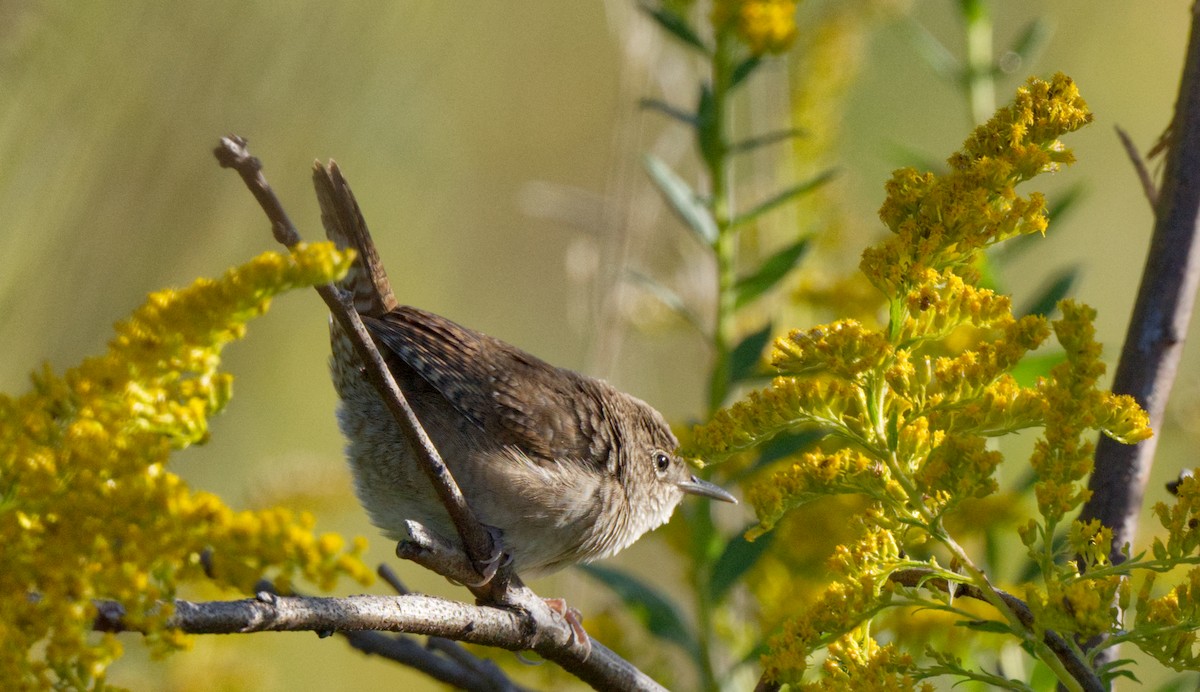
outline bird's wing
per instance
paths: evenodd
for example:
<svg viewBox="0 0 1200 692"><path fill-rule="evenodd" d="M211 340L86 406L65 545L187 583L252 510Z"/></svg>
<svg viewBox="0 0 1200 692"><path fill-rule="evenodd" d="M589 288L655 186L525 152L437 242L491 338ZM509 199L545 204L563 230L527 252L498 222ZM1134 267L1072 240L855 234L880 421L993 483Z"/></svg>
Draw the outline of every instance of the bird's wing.
<svg viewBox="0 0 1200 692"><path fill-rule="evenodd" d="M596 434L596 420L586 412L598 405L585 377L553 366L502 341L464 327L438 315L402 305L379 318L364 319L371 333L469 420L503 444L517 446L529 457L548 461L591 456L602 442Z"/></svg>

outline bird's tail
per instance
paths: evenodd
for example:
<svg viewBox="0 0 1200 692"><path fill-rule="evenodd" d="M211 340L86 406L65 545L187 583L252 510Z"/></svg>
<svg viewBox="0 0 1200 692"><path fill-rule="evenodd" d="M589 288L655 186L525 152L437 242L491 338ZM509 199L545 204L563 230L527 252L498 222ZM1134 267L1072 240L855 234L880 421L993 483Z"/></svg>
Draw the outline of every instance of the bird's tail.
<svg viewBox="0 0 1200 692"><path fill-rule="evenodd" d="M331 161L328 166L315 162L313 174L314 185L327 237L341 249L350 248L356 250L357 256L347 275L337 283L339 287L351 293L355 308L360 314L378 317L394 309L398 304L359 207L349 186L335 162Z"/></svg>

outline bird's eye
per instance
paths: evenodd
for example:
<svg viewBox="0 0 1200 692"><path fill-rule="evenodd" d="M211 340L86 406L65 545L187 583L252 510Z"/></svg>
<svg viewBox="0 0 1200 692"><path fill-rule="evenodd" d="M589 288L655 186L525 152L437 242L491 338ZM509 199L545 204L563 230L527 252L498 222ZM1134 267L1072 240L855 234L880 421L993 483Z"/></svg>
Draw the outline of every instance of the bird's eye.
<svg viewBox="0 0 1200 692"><path fill-rule="evenodd" d="M658 451L654 455L655 468L659 474L665 473L669 469L671 462L671 457L664 452Z"/></svg>

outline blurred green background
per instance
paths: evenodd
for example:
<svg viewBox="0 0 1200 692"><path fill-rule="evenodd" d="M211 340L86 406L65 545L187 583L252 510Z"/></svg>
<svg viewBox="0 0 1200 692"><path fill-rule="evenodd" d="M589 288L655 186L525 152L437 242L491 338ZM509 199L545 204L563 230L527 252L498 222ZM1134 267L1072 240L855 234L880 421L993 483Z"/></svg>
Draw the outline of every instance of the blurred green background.
<svg viewBox="0 0 1200 692"><path fill-rule="evenodd" d="M681 128L636 106L642 95L690 98L695 67L625 0L583 3L284 2L41 2L9 0L0 11L0 389L22 391L29 371L45 360L60 370L103 348L113 323L141 302L147 292L219 273L274 245L263 217L235 174L218 168L210 152L220 134L245 135L303 235L314 240L322 234L308 178L312 159L333 157L342 165L368 218L399 298L515 343L552 362L602 376L682 422L702 412L706 352L692 333L657 317L648 297L621 288L622 272L633 269L675 283L703 311L705 265L691 266L693 240L663 208L640 168L640 153L652 148L681 158L689 146ZM1003 104L1026 75L1063 71L1076 78L1097 122L1069 140L1081 163L1041 186L1053 192L1082 181L1087 193L1072 215L1002 277L1021 303L1064 265L1084 268L1074 295L1099 308L1098 330L1111 362L1119 351L1151 228L1151 213L1112 128L1123 126L1145 151L1170 121L1191 6L1183 0L1117 3L1006 0L992 4L1000 47L1033 17L1044 17L1055 31L1042 55L1000 82L997 100ZM395 560L352 500L326 372L326 312L314 293L286 295L228 353L227 366L237 377L235 399L213 426L213 442L180 455L173 470L240 507L284 501L316 511L322 528L371 537L373 561ZM847 266L882 228L875 218L885 179L908 150L941 160L958 146L971 127L961 96L921 61L907 35L914 18L952 48L962 42L952 0L917 0L908 17L881 18L868 36L863 73L851 90L836 159L842 168L834 190L847 230ZM148 664L133 640L112 681L142 689L356 689L365 683L430 685L423 677L307 633L201 639L192 653ZM1194 339L1177 383L1148 502L1163 498L1162 482L1191 464L1200 438L1200 371ZM586 612L612 597L570 570L534 584L541 594L566 596ZM651 536L617 559L629 568L652 573L669 592L672 577L665 550ZM782 64L748 92L748 126L766 129L754 114L779 112ZM417 589L460 597L465 593L402 564L399 571ZM732 524L750 519L748 508L723 508Z"/></svg>

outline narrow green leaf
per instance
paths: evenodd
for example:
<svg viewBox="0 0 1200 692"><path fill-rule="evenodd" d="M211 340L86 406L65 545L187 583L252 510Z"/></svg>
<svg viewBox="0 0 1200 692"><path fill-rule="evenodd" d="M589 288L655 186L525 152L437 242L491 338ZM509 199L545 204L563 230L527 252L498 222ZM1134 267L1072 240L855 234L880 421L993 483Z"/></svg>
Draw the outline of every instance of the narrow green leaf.
<svg viewBox="0 0 1200 692"><path fill-rule="evenodd" d="M947 79L958 80L963 71L962 65L946 47L921 24L915 20L910 20L902 24L905 36L920 56L930 67L935 74Z"/></svg>
<svg viewBox="0 0 1200 692"><path fill-rule="evenodd" d="M798 262L808 249L808 239L806 238L782 249L767 259L756 272L737 281L734 287L735 297L735 310L743 307L773 288Z"/></svg>
<svg viewBox="0 0 1200 692"><path fill-rule="evenodd" d="M1104 680L1111 681L1119 677L1129 678L1140 686L1142 681L1137 677L1133 671L1126 668L1103 673ZM1119 662L1126 666L1136 662L1131 659L1123 659Z"/></svg>
<svg viewBox="0 0 1200 692"><path fill-rule="evenodd" d="M997 271L997 266L998 262L995 260L993 252L984 252L979 257L977 261L976 268L979 272L979 279L978 286L984 289L991 290L998 293L1010 293L1010 291L1006 291L1000 282L1000 277Z"/></svg>
<svg viewBox="0 0 1200 692"><path fill-rule="evenodd" d="M1012 633L1012 628L1008 625L1002 622L987 620L965 621L960 620L954 624L976 631L983 632L1007 634Z"/></svg>
<svg viewBox="0 0 1200 692"><path fill-rule="evenodd" d="M1087 189L1085 183L1077 183L1072 185L1049 202L1047 210L1048 219L1051 224L1061 221L1063 217L1067 216L1077 208L1078 204L1086 195Z"/></svg>
<svg viewBox="0 0 1200 692"><path fill-rule="evenodd" d="M753 567L770 546L776 534L772 532L766 533L752 542L746 540L744 536L746 530L758 525L756 521L729 541L722 553L713 566L709 582L711 600L718 605L726 596L732 587L749 569Z"/></svg>
<svg viewBox="0 0 1200 692"><path fill-rule="evenodd" d="M729 88L731 90L737 87L747 78L751 75L761 62L761 56L755 55L744 60L735 67L731 74Z"/></svg>
<svg viewBox="0 0 1200 692"><path fill-rule="evenodd" d="M731 381L735 383L748 378L756 374L758 364L760 363L763 351L770 339L772 330L772 324L768 323L761 329L746 336L735 346L730 355Z"/></svg>
<svg viewBox="0 0 1200 692"><path fill-rule="evenodd" d="M740 215L731 221L731 227L737 227L749 222L778 207L819 188L832 180L837 174L836 169L828 169L810 180L799 183L769 198L750 210Z"/></svg>
<svg viewBox="0 0 1200 692"><path fill-rule="evenodd" d="M886 158L893 168L911 167L919 171L928 171L939 174L947 172L947 166L944 160L940 160L928 154L904 143L894 142L888 142Z"/></svg>
<svg viewBox="0 0 1200 692"><path fill-rule="evenodd" d="M802 430L785 432L777 435L759 447L759 457L753 464L734 475L730 480L730 484L735 484L759 471L770 464L781 459L791 456L811 446L826 436L827 432L819 428L810 428Z"/></svg>
<svg viewBox="0 0 1200 692"><path fill-rule="evenodd" d="M684 223L707 246L712 247L716 242L718 231L715 223L709 211L695 194L689 185L678 176L661 159L647 153L644 157L644 166L652 179L670 206Z"/></svg>
<svg viewBox="0 0 1200 692"><path fill-rule="evenodd" d="M690 309L679 295L653 278L637 271L629 271L625 273L627 279L635 283L652 295L698 331L702 335L707 334L699 317Z"/></svg>
<svg viewBox="0 0 1200 692"><path fill-rule="evenodd" d="M1038 17L1029 22L1025 26L1011 46L1010 51L1020 57L1023 62L1029 61L1047 42L1052 32L1050 25L1044 18Z"/></svg>
<svg viewBox="0 0 1200 692"><path fill-rule="evenodd" d="M706 54L710 53L710 50L682 16L664 7L656 7L646 3L642 3L639 7L666 31L684 43Z"/></svg>
<svg viewBox="0 0 1200 692"><path fill-rule="evenodd" d="M714 169L719 165L724 152L723 134L720 129L718 115L715 111L716 106L711 87L708 83L703 83L700 87L697 103L696 114L696 123L697 145L703 158L710 170Z"/></svg>
<svg viewBox="0 0 1200 692"><path fill-rule="evenodd" d="M767 134L742 140L731 145L729 151L734 154L739 154L748 152L760 147L807 135L806 131L798 128L790 129L772 132Z"/></svg>
<svg viewBox="0 0 1200 692"><path fill-rule="evenodd" d="M638 101L640 107L647 110L654 110L662 113L678 121L693 127L697 124L696 116L684 110L671 105L662 100L649 98L643 98Z"/></svg>
<svg viewBox="0 0 1200 692"><path fill-rule="evenodd" d="M1035 385L1039 377L1046 377L1053 368L1065 361L1066 357L1064 352L1059 351L1052 353L1026 356L1009 372L1021 387L1031 387Z"/></svg>
<svg viewBox="0 0 1200 692"><path fill-rule="evenodd" d="M1044 289L1033 298L1025 309L1017 314L1022 316L1029 315L1038 315L1047 316L1055 310L1058 302L1069 294L1079 276L1080 269L1077 265L1059 271Z"/></svg>
<svg viewBox="0 0 1200 692"><path fill-rule="evenodd" d="M636 618L655 636L678 645L698 662L699 648L694 636L687 626L675 605L656 589L630 574L613 568L590 565L579 565L581 570L613 591L625 604L632 615Z"/></svg>

